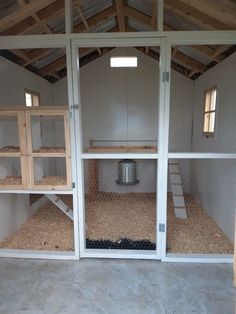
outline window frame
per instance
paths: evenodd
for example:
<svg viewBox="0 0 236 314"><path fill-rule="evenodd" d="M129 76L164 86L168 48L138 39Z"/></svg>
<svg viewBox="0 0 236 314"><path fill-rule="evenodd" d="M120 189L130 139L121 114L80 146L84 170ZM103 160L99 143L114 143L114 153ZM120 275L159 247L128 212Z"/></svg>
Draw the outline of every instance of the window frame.
<svg viewBox="0 0 236 314"><path fill-rule="evenodd" d="M36 92L27 88L24 89L24 90L25 106L28 107L26 103L26 93L30 94L31 95L31 99L32 105L31 107L37 107L40 106L40 93L38 92ZM34 106L33 96L39 97L38 98L38 105L36 106L35 104Z"/></svg>
<svg viewBox="0 0 236 314"><path fill-rule="evenodd" d="M216 119L217 115L218 99L218 85L213 85L213 86L204 90L204 99L203 116L202 133L202 137L203 136L207 138L214 138L216 133ZM214 121L214 130L213 132L209 132L209 125L208 126L208 131L204 131L205 122L205 118L207 114L210 114L210 117L213 112L215 114ZM206 110L206 98L208 93L210 92L210 106L211 104L212 91L216 91L215 109L213 110ZM209 120L209 124L210 124L210 118Z"/></svg>

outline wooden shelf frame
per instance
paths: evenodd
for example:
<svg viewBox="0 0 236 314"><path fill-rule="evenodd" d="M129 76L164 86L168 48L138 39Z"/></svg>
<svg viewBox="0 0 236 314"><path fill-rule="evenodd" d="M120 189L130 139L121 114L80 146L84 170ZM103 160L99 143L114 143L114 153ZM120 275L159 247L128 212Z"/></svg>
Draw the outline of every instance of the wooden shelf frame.
<svg viewBox="0 0 236 314"><path fill-rule="evenodd" d="M16 117L18 133L17 135L18 139L19 147L19 151L17 152L12 152L8 151L4 152L0 152L0 158L18 158L20 159L20 163L21 177L22 183L20 184L0 184L0 189L4 190L15 189L26 189L27 185L27 150L26 143L24 139L26 138L26 132L25 115L23 111L6 110L5 108L0 110L0 117Z"/></svg>
<svg viewBox="0 0 236 314"><path fill-rule="evenodd" d="M43 190L47 191L52 190L72 190L71 150L70 137L69 112L68 107L48 107L43 107L38 108L20 107L13 107L7 110L3 106L0 110L0 117L16 116L18 125L19 152L0 152L0 158L3 157L9 158L14 157L20 158L21 168L22 184L18 185L0 184L0 190L38 190L42 191ZM34 152L33 149L31 123L31 118L35 116L48 116L52 117L61 116L64 125L65 147L64 151L59 153L57 149L47 152ZM48 184L36 184L34 176L34 158L64 158L65 160L66 173L65 184L52 185Z"/></svg>

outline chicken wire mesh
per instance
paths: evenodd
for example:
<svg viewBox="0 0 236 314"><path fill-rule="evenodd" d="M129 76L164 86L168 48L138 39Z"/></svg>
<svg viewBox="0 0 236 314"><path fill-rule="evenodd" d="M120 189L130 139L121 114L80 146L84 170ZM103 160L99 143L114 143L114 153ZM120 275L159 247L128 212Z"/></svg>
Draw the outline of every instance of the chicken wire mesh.
<svg viewBox="0 0 236 314"><path fill-rule="evenodd" d="M18 126L18 119L17 115L6 116L2 115L0 117L0 152L18 152L20 151Z"/></svg>
<svg viewBox="0 0 236 314"><path fill-rule="evenodd" d="M32 144L33 152L40 152L44 153L53 152L65 152L65 138L64 117L62 116L53 115L48 116L44 115L38 116L31 116L31 124Z"/></svg>
<svg viewBox="0 0 236 314"><path fill-rule="evenodd" d="M83 143L84 151L89 151L92 142L96 140L98 146L131 146L135 145L148 146L157 146L158 128L158 52L152 55L152 57L145 55L146 47L132 48L125 48L111 48L100 57L86 65L81 67L80 72L82 125ZM137 58L137 67L110 67L110 57L132 57ZM143 79L145 76L145 83Z"/></svg>
<svg viewBox="0 0 236 314"><path fill-rule="evenodd" d="M86 248L109 249L121 249L156 250L156 190L157 162L153 160L84 160L85 176L85 206L86 228ZM131 171L130 164L135 165ZM126 169L127 164L129 169ZM121 164L124 166L123 170Z"/></svg>
<svg viewBox="0 0 236 314"><path fill-rule="evenodd" d="M1 219L5 219L11 226L7 233L2 232L0 239L0 248L9 249L51 251L74 251L74 235L73 220L68 217L63 211L63 208L73 209L73 199L71 195L50 195L55 197L57 201L55 204L44 195L40 194L35 195L19 194L15 194L11 196L11 203L8 209L3 207L0 209L1 215ZM16 213L9 218L9 212ZM7 198L7 195L1 195L6 198Z"/></svg>
<svg viewBox="0 0 236 314"><path fill-rule="evenodd" d="M236 184L236 160L198 159L181 159L175 160L169 159L169 171L167 205L167 252L176 253L198 253L233 254L234 225L236 202L235 194Z"/></svg>
<svg viewBox="0 0 236 314"><path fill-rule="evenodd" d="M38 186L48 185L55 186L62 186L67 184L66 160L66 159L62 157L34 157L33 159L34 175L34 184Z"/></svg>
<svg viewBox="0 0 236 314"><path fill-rule="evenodd" d="M22 183L21 163L21 161L19 157L0 157L0 185L3 189L5 187L3 186L8 186L21 185Z"/></svg>

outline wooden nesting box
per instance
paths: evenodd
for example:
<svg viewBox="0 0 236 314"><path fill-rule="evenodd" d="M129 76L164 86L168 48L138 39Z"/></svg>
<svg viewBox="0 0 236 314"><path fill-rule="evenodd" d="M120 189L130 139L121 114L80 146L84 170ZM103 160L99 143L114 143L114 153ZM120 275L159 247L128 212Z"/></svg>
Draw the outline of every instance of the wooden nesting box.
<svg viewBox="0 0 236 314"><path fill-rule="evenodd" d="M69 115L67 107L16 107L12 108L0 108L0 189L5 190L20 189L35 190L67 190L72 188L71 171L71 153L69 123Z"/></svg>

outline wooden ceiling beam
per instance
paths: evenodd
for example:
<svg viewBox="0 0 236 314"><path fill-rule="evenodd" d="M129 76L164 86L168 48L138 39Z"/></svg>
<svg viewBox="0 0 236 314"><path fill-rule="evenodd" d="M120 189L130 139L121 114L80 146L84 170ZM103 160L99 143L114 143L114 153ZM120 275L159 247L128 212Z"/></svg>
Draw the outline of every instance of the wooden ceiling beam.
<svg viewBox="0 0 236 314"><path fill-rule="evenodd" d="M28 51L28 55L30 59L30 60L24 63L23 65L24 67L30 64L31 64L47 55L54 50L51 48L43 49L37 48L39 49L35 49L29 52Z"/></svg>
<svg viewBox="0 0 236 314"><path fill-rule="evenodd" d="M193 7L188 4L188 2L186 2L186 3L181 0L175 0L174 2L171 0L165 0L165 10L169 11L173 14L179 16L183 18L187 21L203 29L208 30L227 30L228 28L227 24L225 24L221 21L218 20L213 17L208 15L208 11L204 11L204 12L199 11L197 7Z"/></svg>
<svg viewBox="0 0 236 314"><path fill-rule="evenodd" d="M125 32L126 30L125 20L124 11L124 0L115 0L116 10L117 14L117 18L119 27L119 31L121 32Z"/></svg>
<svg viewBox="0 0 236 314"><path fill-rule="evenodd" d="M178 51L175 55L175 58L184 63L192 68L197 70L197 71L202 73L205 69L205 65L199 62L194 59L187 56L183 54ZM125 7L125 14L127 14L127 16L135 20L142 22L143 24L150 25L151 23L151 18L143 13L133 8L126 6Z"/></svg>
<svg viewBox="0 0 236 314"><path fill-rule="evenodd" d="M76 7L79 14L81 18L87 32L91 31L90 30L90 28L87 20L80 7L80 1L77 1L76 3ZM102 55L101 49L99 48L97 48L97 50L100 56L101 55Z"/></svg>
<svg viewBox="0 0 236 314"><path fill-rule="evenodd" d="M136 20L142 23L142 24L150 26L151 24L151 17L143 13L142 12L127 5L125 5L124 8L124 12L125 16L126 16L131 19Z"/></svg>
<svg viewBox="0 0 236 314"><path fill-rule="evenodd" d="M222 22L228 26L228 29L236 29L236 4L231 1L225 0L221 3L219 1L211 0L197 0L199 1L193 0L182 0L180 1L190 6L195 9L205 13L210 17Z"/></svg>
<svg viewBox="0 0 236 314"><path fill-rule="evenodd" d="M23 50L18 49L14 49L10 51L16 55L16 56L20 57L23 61L24 62L29 62L31 60L27 52ZM22 63L21 64L22 66Z"/></svg>
<svg viewBox="0 0 236 314"><path fill-rule="evenodd" d="M197 51L204 56L214 61L219 62L220 62L221 59L216 55L215 57L214 54L214 49L213 49L210 47L206 45L190 45L189 47Z"/></svg>
<svg viewBox="0 0 236 314"><path fill-rule="evenodd" d="M88 19L87 18L88 25L89 23L90 28L98 26L103 23L109 19L116 16L116 9L114 5L111 6L97 14ZM86 29L83 23L83 22L74 26L74 31L75 33L84 32L86 31Z"/></svg>
<svg viewBox="0 0 236 314"><path fill-rule="evenodd" d="M186 65L186 66L191 68L191 69L201 73L205 71L206 70L206 66L205 65L186 55L179 51L178 50L173 58L173 59L177 61L180 61Z"/></svg>
<svg viewBox="0 0 236 314"><path fill-rule="evenodd" d="M220 56L223 52L229 48L229 46L227 45L221 45L217 47L214 51L212 55L212 57L213 59L218 58L221 60L223 58L220 58Z"/></svg>
<svg viewBox="0 0 236 314"><path fill-rule="evenodd" d="M29 3L15 11L5 17L1 18L0 23L0 32L2 32L16 24L22 21L33 14L48 6L54 2L56 1L54 0L42 0L38 1L34 1Z"/></svg>
<svg viewBox="0 0 236 314"><path fill-rule="evenodd" d="M155 31L156 29L157 31L157 3L158 2L154 1L152 3L152 10L151 25L150 23L151 30ZM146 47L145 52L147 55L149 52L150 47Z"/></svg>
<svg viewBox="0 0 236 314"><path fill-rule="evenodd" d="M63 68L63 67L66 63L66 56L62 56L49 64L40 69L37 73L39 75L43 77L49 73L50 73L56 70Z"/></svg>
<svg viewBox="0 0 236 314"><path fill-rule="evenodd" d="M37 15L41 21L40 22L36 22L31 16L16 24L2 32L1 31L1 35L14 35L23 34L28 32L33 29L42 25L44 25L45 21L46 21L58 15L60 16L64 11L64 0L56 0L56 1L46 7L38 12L37 11Z"/></svg>
<svg viewBox="0 0 236 314"><path fill-rule="evenodd" d="M53 33L53 32L49 26L48 25L46 21L45 20L45 24L44 26L46 33ZM17 0L18 3L23 7L29 3L29 0ZM42 22L41 21L41 20L36 13L33 13L32 16L36 23Z"/></svg>

